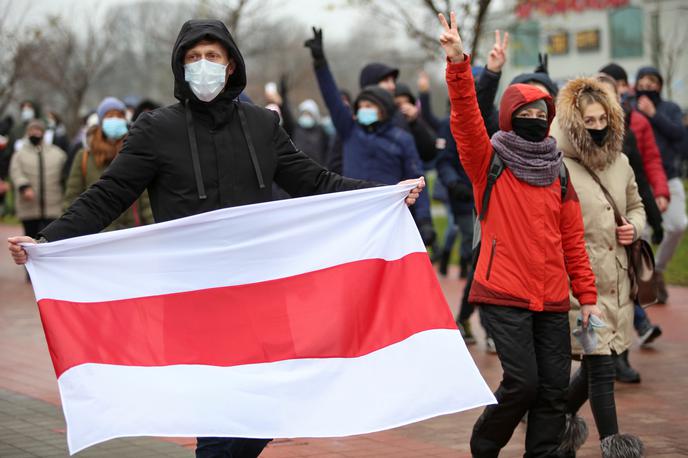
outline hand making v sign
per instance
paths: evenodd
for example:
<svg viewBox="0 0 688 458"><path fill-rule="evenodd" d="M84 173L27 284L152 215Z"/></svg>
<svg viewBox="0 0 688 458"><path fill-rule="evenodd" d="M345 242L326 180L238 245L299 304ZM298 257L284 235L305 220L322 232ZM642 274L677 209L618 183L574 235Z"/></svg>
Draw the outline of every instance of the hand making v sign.
<svg viewBox="0 0 688 458"><path fill-rule="evenodd" d="M448 24L443 14L438 15L440 22L444 30L439 39L441 45L445 52L447 57L451 62L456 63L463 62L465 58L464 50L461 38L458 31L455 12L450 12L450 24Z"/></svg>

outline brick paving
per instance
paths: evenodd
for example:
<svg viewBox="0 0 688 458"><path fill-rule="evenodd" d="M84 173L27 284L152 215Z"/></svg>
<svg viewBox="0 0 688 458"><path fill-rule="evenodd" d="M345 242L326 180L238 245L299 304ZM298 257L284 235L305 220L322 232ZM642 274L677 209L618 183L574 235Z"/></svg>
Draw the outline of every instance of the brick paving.
<svg viewBox="0 0 688 458"><path fill-rule="evenodd" d="M57 386L31 288L26 282L23 270L15 267L4 253L0 253L0 458L68 456L64 431L65 426L60 407ZM634 349L631 354L632 364L641 372L643 380L641 385L617 385L616 399L621 431L639 435L645 443L648 457L671 457L688 456L688 397L686 391L688 376L688 288L670 288L670 305L653 307L650 311L651 318L664 329L664 334L650 349ZM467 412L439 417L404 427L378 433L344 438L320 439L293 439L273 441L261 456L266 458L333 457L470 457L468 441L473 423L480 412L479 408ZM123 438L96 445L78 454L84 457L193 457L193 438ZM499 383L501 371L497 357L486 353L481 333L477 332L480 342L470 349L483 375L493 388ZM457 270L451 270L448 278L440 278L444 292L455 311L464 283L456 280ZM591 430L591 436L578 455L583 458L599 456L599 445L588 406L582 412ZM523 456L524 429L520 425L500 457ZM19 228L0 224L0 239L18 233ZM478 331L477 319L472 326Z"/></svg>

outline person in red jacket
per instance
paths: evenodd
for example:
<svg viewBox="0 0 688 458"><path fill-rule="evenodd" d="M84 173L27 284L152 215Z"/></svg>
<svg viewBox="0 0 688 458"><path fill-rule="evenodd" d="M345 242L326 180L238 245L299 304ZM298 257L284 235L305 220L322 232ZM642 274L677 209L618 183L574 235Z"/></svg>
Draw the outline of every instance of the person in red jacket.
<svg viewBox="0 0 688 458"><path fill-rule="evenodd" d="M461 161L473 185L477 213L484 217L481 222L481 251L470 296L471 301L482 307L504 371L502 382L495 393L498 403L487 407L474 426L471 441L471 452L474 457L496 457L509 440L520 419L528 412L525 457L554 456L566 424L565 412L570 371L569 285L580 304L585 327L591 314L599 315L595 280L585 248L583 223L577 195L569 179L563 200L560 179L562 156L548 130L556 112L552 98L540 90L529 85L515 84L507 88L500 102L499 130L490 141L480 114L470 67L470 58L465 55L456 24L455 14L451 12L451 26L441 14L440 21L444 28L440 42L447 56L446 78L451 102L451 130L456 141ZM487 211L484 216L482 205L492 154L498 155L506 167L494 186Z"/></svg>

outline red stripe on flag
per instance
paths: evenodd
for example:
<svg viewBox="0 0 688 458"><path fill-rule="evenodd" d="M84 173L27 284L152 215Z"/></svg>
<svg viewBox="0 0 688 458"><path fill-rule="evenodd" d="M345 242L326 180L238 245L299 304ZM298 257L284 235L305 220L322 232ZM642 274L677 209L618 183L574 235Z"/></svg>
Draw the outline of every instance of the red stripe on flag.
<svg viewBox="0 0 688 458"><path fill-rule="evenodd" d="M81 303L48 299L39 300L39 307L51 355L58 377L69 368L86 363L95 363L136 366L159 366L181 364L228 366L305 358L354 357L364 355L402 340L418 332L433 329L455 329L455 324L426 253L412 253L394 262L376 259L358 261L295 276L251 284L95 303Z"/></svg>

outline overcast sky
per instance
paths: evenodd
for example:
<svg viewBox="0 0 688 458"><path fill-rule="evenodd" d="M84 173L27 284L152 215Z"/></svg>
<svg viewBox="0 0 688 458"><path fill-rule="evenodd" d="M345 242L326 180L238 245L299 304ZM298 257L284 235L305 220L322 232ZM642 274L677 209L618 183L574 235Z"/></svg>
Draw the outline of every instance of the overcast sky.
<svg viewBox="0 0 688 458"><path fill-rule="evenodd" d="M345 0L289 0L276 2L277 6L271 11L265 11L270 15L290 17L296 17L305 26L317 25L327 30L327 35L333 39L344 38L351 32L351 28L361 16L361 12L347 6ZM141 0L101 0L97 2L90 0L0 0L0 6L10 4L10 16L18 18L26 11L25 23L30 24L38 23L49 14L61 14L65 17L83 21L84 16L95 9L97 4L100 11L106 11L112 6L119 6L123 7Z"/></svg>

